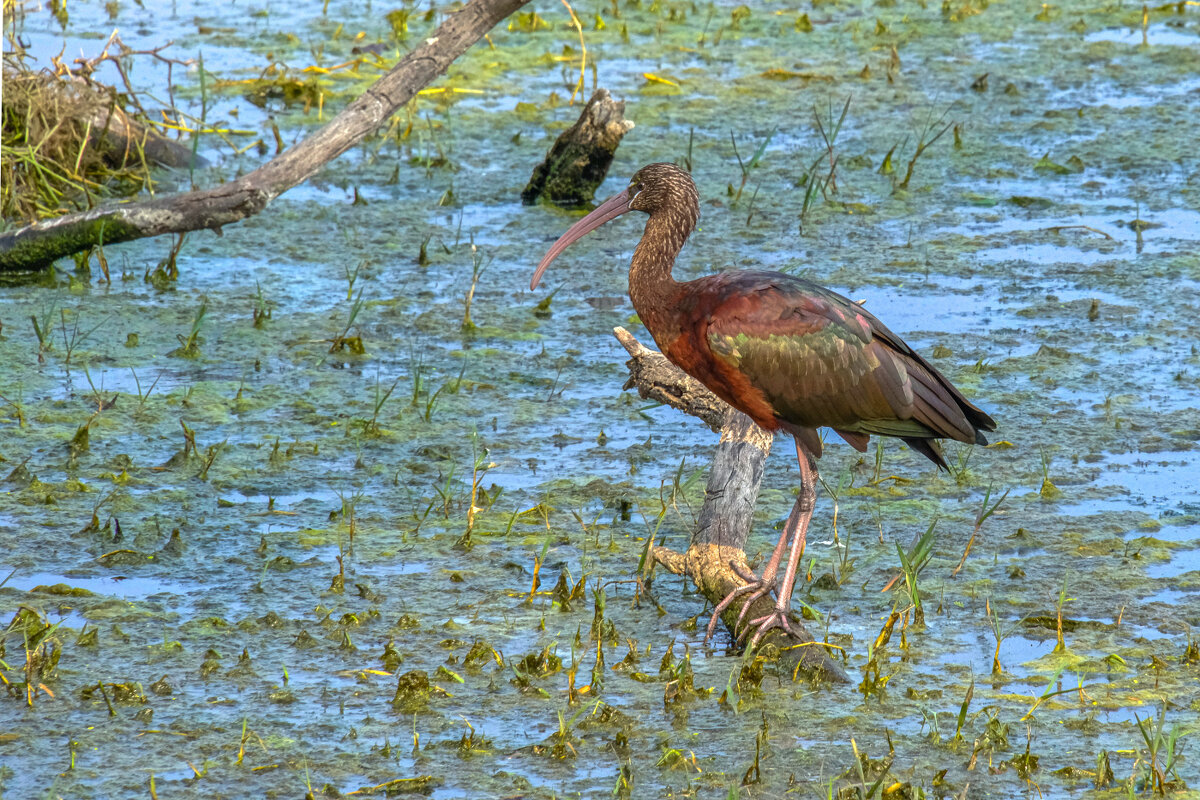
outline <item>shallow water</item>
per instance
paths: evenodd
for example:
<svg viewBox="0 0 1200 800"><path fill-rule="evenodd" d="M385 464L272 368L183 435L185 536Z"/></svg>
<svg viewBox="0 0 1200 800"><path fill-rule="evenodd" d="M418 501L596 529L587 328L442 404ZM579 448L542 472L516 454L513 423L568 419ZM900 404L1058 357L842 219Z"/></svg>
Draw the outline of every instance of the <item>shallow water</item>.
<svg viewBox="0 0 1200 800"><path fill-rule="evenodd" d="M1183 729L1178 777L1197 787L1194 627L1200 624L1200 503L1194 478L1200 415L1196 306L1200 301L1200 167L1194 145L1197 11L1153 11L1143 47L1140 7L1034 11L1018 5L756 7L734 27L733 5L621 4L582 10L589 57L634 122L602 191L617 191L641 163L692 156L704 215L676 270L684 278L731 266L802 272L865 303L1001 423L990 448L946 448L955 474L938 474L894 441L863 456L832 442L820 466L838 504L822 492L798 596L824 616L810 625L843 652L851 686L813 688L768 665L760 686L737 678L743 663L724 635L703 646L704 607L682 579L659 574L648 597L632 581L647 535L682 550L703 498L704 472L716 438L697 422L623 392L625 354L609 331L624 324L649 343L628 301L624 271L641 226L622 220L571 248L535 294L525 290L533 264L574 215L515 201L545 147L578 113L566 103L579 62L553 60L579 44L562 7L537 6L551 27L529 34L501 26L453 67L444 83L484 94L421 97L397 130L355 149L242 225L189 236L166 290L142 279L168 252L165 240L111 247L112 286L61 265L56 286L5 283L0 289L0 582L4 625L23 607L56 624L57 670L28 706L22 693L3 701L0 784L9 796L128 796L224 797L343 792L425 774L431 796L608 796L626 767L634 796L767 796L824 794L830 780L859 781L852 745L877 760L894 748L893 776L934 796L1087 796L1093 784L1054 772L1066 766L1090 771L1107 750L1118 784L1141 772L1138 722L1159 711ZM18 22L35 55L97 51L112 28L139 49L172 40L175 58L205 57L210 117L271 141L269 114L290 143L318 124L317 109L252 106L239 89L274 60L324 88L326 120L376 72L299 73L348 61L358 32L399 52L381 7L354 3L159 7L71 2L66 33L45 9ZM938 540L919 582L927 618L868 655L890 609L909 607L896 556L937 517ZM764 554L790 506L797 473L783 448L769 461L750 556ZM852 104L837 139L838 187L801 212L809 165L828 163L811 108L835 121L848 95ZM265 158L204 136L202 186L253 168ZM918 158L908 191L894 191L924 127L943 114L960 124ZM686 655L699 694L668 703L664 655ZM953 576L988 488L1007 499L983 525L961 572ZM398 675L421 669L442 692L395 701ZM744 160L775 130L736 205L729 190L742 181L729 130ZM473 333L460 330L475 244L485 265L472 305ZM20 684L25 657L19 633L4 640L4 678ZM199 113L198 68L175 74L180 105ZM164 70L138 59L135 85L161 93ZM197 355L173 356L205 303ZM759 783L742 787L765 719ZM1028 741L1041 766L1024 778L1013 762ZM581 591L566 607L550 591L562 574ZM328 351L347 326L366 352ZM40 359L31 314L54 331ZM414 40L431 29L420 9L409 22ZM954 741L959 708L974 684L960 741ZM259 288L272 317L253 326ZM564 663L541 668L536 655L549 647ZM872 655L887 683L864 681ZM891 147L897 176L877 172ZM87 449L67 445L88 424ZM1066 650L1055 650L1060 607ZM550 316L533 313L551 290ZM452 167L421 166L436 153Z"/></svg>

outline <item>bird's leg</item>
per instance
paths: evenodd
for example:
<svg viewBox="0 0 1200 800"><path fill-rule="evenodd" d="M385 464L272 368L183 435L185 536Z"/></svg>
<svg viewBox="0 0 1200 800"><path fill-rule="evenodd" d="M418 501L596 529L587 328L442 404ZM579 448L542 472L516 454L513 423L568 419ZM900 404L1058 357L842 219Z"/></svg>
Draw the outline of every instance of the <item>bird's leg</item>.
<svg viewBox="0 0 1200 800"><path fill-rule="evenodd" d="M805 464L810 464L815 476L815 463L802 448L798 439L796 445L799 462L801 466L801 493L791 511L771 556L764 568L761 579L732 560L728 566L746 583L730 592L715 608L706 630L705 643L713 636L720 616L736 598L749 592L754 592L743 604L741 611L733 626L735 632L741 627L746 615L757 600L777 587L777 576L785 547L797 532L803 537L814 502L805 502L805 485L812 483L813 498L815 502L815 478L806 482ZM804 546L802 537L798 545L801 554ZM796 552L797 544L793 540L793 552ZM745 628L743 634L750 628Z"/></svg>
<svg viewBox="0 0 1200 800"><path fill-rule="evenodd" d="M747 611L754 602L775 588L777 575L783 552L798 515L795 507L786 523L772 554L766 565L760 578L733 561L728 564L734 572L746 583L730 592L715 608L707 628L705 639L706 644L713 635L720 616L736 598L749 592L755 593L743 604L742 612L733 627L735 631L740 626Z"/></svg>
<svg viewBox="0 0 1200 800"><path fill-rule="evenodd" d="M763 571L763 575L760 581L756 580L751 572L747 577L752 583L761 584L756 586L759 590L744 604L734 626L735 631L741 628L743 622L753 603L771 590L779 590L777 576L785 544L791 541L801 520L800 500L798 500L786 520L781 534L771 558ZM731 563L734 568L743 579L748 579L737 566Z"/></svg>
<svg viewBox="0 0 1200 800"><path fill-rule="evenodd" d="M772 627L779 627L790 634L791 630L787 617L796 568L804 549L808 522L811 517L811 504L807 503L802 493L797 499L785 529L784 538L792 538L792 546L782 581L775 586L777 596L776 607L770 614L750 620L746 626L742 628L742 622L753 601L745 603L735 626L739 631L738 640L742 640L751 630L755 631L749 647L754 647L763 634Z"/></svg>
<svg viewBox="0 0 1200 800"><path fill-rule="evenodd" d="M796 445L801 481L800 492L788 522L791 528L794 520L795 531L792 537L792 547L783 578L777 589L776 607L770 614L750 621L748 625L739 635L739 639L752 629L756 630L748 645L752 650L764 634L772 628L778 627L790 634L791 630L787 617L798 564L805 548L807 528L815 506L818 471L814 457L797 440ZM792 531L785 530L785 536Z"/></svg>

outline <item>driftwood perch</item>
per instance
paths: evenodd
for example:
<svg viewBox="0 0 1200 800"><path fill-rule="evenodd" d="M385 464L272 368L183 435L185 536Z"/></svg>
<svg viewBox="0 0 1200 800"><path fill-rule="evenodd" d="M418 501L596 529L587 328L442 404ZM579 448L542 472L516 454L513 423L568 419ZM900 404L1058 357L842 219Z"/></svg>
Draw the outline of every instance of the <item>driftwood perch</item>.
<svg viewBox="0 0 1200 800"><path fill-rule="evenodd" d="M634 127L634 123L624 118L624 101L614 101L606 89L598 89L584 108L577 122L558 137L543 162L536 167L521 196L524 204L532 204L542 196L555 205L570 207L590 201L598 187L604 180L617 148L624 135Z"/></svg>
<svg viewBox="0 0 1200 800"><path fill-rule="evenodd" d="M473 0L444 21L435 32L328 123L294 147L241 178L210 189L160 197L143 202L101 208L40 222L0 236L0 272L36 270L50 265L54 260L94 247L159 235L209 229L220 232L220 228L261 212L274 198L305 180L378 127L450 66L452 62L500 21L524 5L529 0Z"/></svg>
<svg viewBox="0 0 1200 800"><path fill-rule="evenodd" d="M686 553L680 553L660 546L652 549L653 560L674 574L690 576L699 590L714 606L744 583L731 566L731 561L749 572L745 551L767 455L771 450L772 436L673 365L661 353L646 348L625 329L618 327L613 332L632 358L627 363L631 377L624 388L636 388L642 397L656 400L697 417L721 434L709 475L704 503ZM849 680L844 671L814 639L801 620L791 617L792 637L777 629L767 632L759 647L777 647L783 660L812 676L843 684ZM733 636L740 632L733 629L749 595L741 595L722 613L722 620ZM774 599L768 595L755 600L745 619L766 615L774 609Z"/></svg>

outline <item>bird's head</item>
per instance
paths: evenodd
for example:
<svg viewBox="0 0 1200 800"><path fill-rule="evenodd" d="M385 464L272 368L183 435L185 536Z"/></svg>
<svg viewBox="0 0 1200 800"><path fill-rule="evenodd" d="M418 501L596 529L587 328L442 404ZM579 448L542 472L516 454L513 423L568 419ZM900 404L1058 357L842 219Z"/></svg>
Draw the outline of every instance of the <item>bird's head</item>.
<svg viewBox="0 0 1200 800"><path fill-rule="evenodd" d="M694 182L687 171L673 164L665 163L654 163L641 168L631 179L627 188L606 200L568 229L545 254L531 280L530 288L535 289L547 267L571 244L612 219L633 210L653 215L666 214L678 219L680 226L690 232L699 217L699 198Z"/></svg>
<svg viewBox="0 0 1200 800"><path fill-rule="evenodd" d="M630 210L636 210L651 214L662 212L680 213L698 217L699 197L693 180L688 172L679 166L668 163L654 163L641 168L631 179L627 192L630 197L628 205Z"/></svg>

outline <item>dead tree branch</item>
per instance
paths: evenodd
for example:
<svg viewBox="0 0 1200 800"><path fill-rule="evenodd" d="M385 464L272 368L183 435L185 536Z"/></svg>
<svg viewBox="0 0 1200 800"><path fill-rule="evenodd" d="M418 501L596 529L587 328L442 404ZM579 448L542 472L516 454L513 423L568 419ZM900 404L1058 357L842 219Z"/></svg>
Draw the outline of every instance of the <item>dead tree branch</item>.
<svg viewBox="0 0 1200 800"><path fill-rule="evenodd" d="M0 272L26 271L44 268L59 258L102 244L106 245L158 235L209 229L219 232L222 227L260 213L274 198L310 177L377 128L413 98L417 92L446 71L451 63L499 22L526 4L529 0L474 0L447 18L421 46L410 53L326 125L273 160L237 180L213 188L157 198L138 203L101 208L40 222L0 236Z"/></svg>

